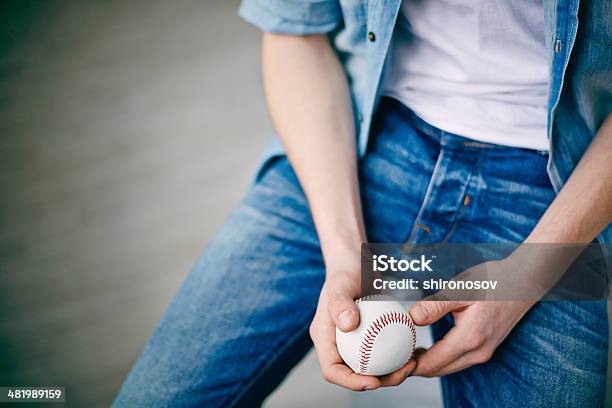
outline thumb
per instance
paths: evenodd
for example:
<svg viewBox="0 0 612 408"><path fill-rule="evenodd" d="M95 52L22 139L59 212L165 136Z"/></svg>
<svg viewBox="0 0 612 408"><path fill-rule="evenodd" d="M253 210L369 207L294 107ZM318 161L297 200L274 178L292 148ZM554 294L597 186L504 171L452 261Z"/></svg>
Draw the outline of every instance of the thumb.
<svg viewBox="0 0 612 408"><path fill-rule="evenodd" d="M429 325L434 323L444 316L452 311L463 307L467 305L466 302L456 301L421 300L412 305L409 311L411 317L414 323L419 326Z"/></svg>
<svg viewBox="0 0 612 408"><path fill-rule="evenodd" d="M342 331L347 332L354 330L357 326L359 322L359 310L356 304L350 295L344 291L332 291L329 293L328 310L333 323Z"/></svg>

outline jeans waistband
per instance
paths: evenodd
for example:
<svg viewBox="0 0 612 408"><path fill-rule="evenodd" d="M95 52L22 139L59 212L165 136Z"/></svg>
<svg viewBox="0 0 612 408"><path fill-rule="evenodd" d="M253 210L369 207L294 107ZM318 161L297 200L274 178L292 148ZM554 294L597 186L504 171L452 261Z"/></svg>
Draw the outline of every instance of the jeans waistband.
<svg viewBox="0 0 612 408"><path fill-rule="evenodd" d="M391 109L397 110L409 120L410 124L424 134L436 140L442 147L461 148L488 149L514 150L534 153L542 155L548 155L548 151L541 151L517 147L501 145L479 141L449 132L445 131L434 126L425 121L401 102L391 97L381 97L381 104Z"/></svg>

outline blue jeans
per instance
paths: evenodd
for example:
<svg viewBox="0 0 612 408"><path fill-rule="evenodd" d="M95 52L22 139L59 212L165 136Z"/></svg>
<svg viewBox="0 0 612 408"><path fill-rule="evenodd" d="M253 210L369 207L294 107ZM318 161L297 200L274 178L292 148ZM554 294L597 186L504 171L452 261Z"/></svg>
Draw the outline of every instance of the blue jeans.
<svg viewBox="0 0 612 408"><path fill-rule="evenodd" d="M258 406L311 347L308 330L324 278L324 265L319 243L304 194L286 157L269 159L244 198L199 258L126 380L114 404L118 407L204 406L209 407ZM359 162L361 191L369 242L407 242L415 243L458 242L519 243L525 239L555 196L546 172L547 155L539 152L475 142L440 130L425 123L396 101L384 98L377 114L367 155ZM446 406L511 407L603 407L606 383L608 340L608 326L606 302L563 302L538 302L498 348L490 361L442 378L443 399ZM452 324L450 316L433 326L434 339L440 339Z"/></svg>

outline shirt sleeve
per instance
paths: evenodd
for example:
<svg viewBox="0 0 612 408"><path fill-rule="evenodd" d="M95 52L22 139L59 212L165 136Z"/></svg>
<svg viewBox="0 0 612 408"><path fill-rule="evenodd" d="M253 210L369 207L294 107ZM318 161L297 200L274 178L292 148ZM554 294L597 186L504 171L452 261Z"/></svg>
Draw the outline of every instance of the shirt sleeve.
<svg viewBox="0 0 612 408"><path fill-rule="evenodd" d="M342 22L341 10L337 0L242 0L238 13L243 19L253 24L263 31L268 32L295 35L324 34L335 30Z"/></svg>

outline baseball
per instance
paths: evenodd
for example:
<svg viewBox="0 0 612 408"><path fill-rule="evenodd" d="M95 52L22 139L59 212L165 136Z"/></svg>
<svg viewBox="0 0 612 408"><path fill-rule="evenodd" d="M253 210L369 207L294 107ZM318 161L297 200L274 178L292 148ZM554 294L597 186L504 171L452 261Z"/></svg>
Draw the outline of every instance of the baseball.
<svg viewBox="0 0 612 408"><path fill-rule="evenodd" d="M356 329L347 333L343 332L336 328L336 343L340 355L348 366L355 372L361 374L378 376L388 374L402 367L412 357L416 343L416 335L414 326L409 314L401 304L389 297L381 295L362 297L356 301L360 315L360 322Z"/></svg>

